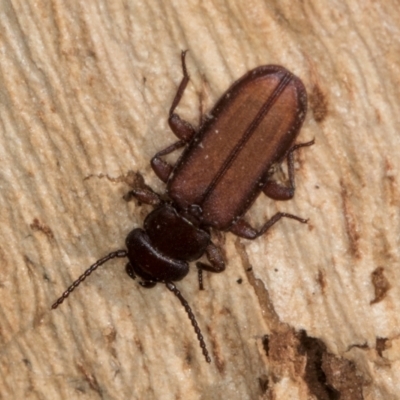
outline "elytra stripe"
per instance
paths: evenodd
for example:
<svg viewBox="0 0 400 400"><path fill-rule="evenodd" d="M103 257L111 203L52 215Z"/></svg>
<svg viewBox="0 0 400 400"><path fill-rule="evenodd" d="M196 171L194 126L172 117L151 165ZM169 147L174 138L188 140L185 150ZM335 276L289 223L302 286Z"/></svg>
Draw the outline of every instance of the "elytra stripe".
<svg viewBox="0 0 400 400"><path fill-rule="evenodd" d="M292 76L290 73L286 73L275 89L271 96L267 100L263 105L260 110L247 129L241 139L234 148L231 153L206 190L200 203L201 204L204 202L215 187L220 179L222 178L225 172L232 164L235 160L236 156L251 137L251 136L263 119L264 117L272 107L280 95L290 82L292 80Z"/></svg>

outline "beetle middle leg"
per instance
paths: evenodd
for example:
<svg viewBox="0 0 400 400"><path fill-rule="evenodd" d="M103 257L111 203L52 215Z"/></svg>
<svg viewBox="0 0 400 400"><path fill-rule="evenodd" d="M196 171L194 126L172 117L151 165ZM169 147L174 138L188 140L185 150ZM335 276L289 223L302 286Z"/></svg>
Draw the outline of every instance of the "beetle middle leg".
<svg viewBox="0 0 400 400"><path fill-rule="evenodd" d="M300 217L291 214L279 212L272 217L258 230L254 228L247 222L242 218L236 221L234 225L230 228L230 232L240 237L252 240L257 238L263 234L282 218L288 218L296 220L303 223L307 223L309 219L304 219Z"/></svg>
<svg viewBox="0 0 400 400"><path fill-rule="evenodd" d="M300 148L313 145L315 141L313 140L309 142L297 144L290 148L287 156L287 160L289 180L289 186L282 185L275 181L271 180L267 180L262 189L265 194L269 197L275 200L288 200L293 198L295 190L294 169L294 152Z"/></svg>
<svg viewBox="0 0 400 400"><path fill-rule="evenodd" d="M196 265L198 269L198 273L199 289L204 291L203 280L203 270L215 273L219 273L225 270L225 263L220 248L210 242L206 249L206 254L207 258L211 265L201 262L197 262Z"/></svg>

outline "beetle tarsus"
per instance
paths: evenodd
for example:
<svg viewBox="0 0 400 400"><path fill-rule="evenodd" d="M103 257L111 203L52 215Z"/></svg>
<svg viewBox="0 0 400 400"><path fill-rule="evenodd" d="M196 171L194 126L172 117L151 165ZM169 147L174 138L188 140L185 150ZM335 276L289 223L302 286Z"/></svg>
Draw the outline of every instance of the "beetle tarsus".
<svg viewBox="0 0 400 400"><path fill-rule="evenodd" d="M244 220L245 219L240 218L230 229L232 233L238 236L246 239L253 240L264 234L267 231L276 223L282 218L288 218L296 220L302 223L307 223L309 219L305 219L291 214L279 212L273 216L263 225L261 229L257 230Z"/></svg>
<svg viewBox="0 0 400 400"><path fill-rule="evenodd" d="M312 140L308 142L295 144L294 146L290 148L288 154L287 159L289 178L290 186L293 190L293 196L294 194L295 185L294 174L294 152L300 148L305 147L312 146L315 142L314 138L313 140Z"/></svg>
<svg viewBox="0 0 400 400"><path fill-rule="evenodd" d="M179 115L174 112L181 100L190 78L187 72L185 58L187 50L181 52L182 70L183 76L172 104L169 113L169 117L168 122L170 127L173 132L179 139L183 140L187 143L192 139L196 131L191 124L186 121L182 120Z"/></svg>
<svg viewBox="0 0 400 400"><path fill-rule="evenodd" d="M311 139L313 140L307 142L295 144L291 149L290 147L289 153L292 152L293 152L302 147L307 147L311 146L315 144L315 139Z"/></svg>
<svg viewBox="0 0 400 400"><path fill-rule="evenodd" d="M172 103L169 113L170 117L172 115L175 109L178 105L180 101L188 83L190 79L189 75L188 75L186 67L185 58L187 51L187 50L183 51L182 51L181 55L182 69L183 73L183 77L181 81L176 94Z"/></svg>
<svg viewBox="0 0 400 400"><path fill-rule="evenodd" d="M198 272L198 278L199 286L199 290L204 290L203 279L203 269L202 267L204 264L200 262L197 262L196 265Z"/></svg>
<svg viewBox="0 0 400 400"><path fill-rule="evenodd" d="M155 281L139 281L139 284L144 288L152 288L156 286L157 282Z"/></svg>

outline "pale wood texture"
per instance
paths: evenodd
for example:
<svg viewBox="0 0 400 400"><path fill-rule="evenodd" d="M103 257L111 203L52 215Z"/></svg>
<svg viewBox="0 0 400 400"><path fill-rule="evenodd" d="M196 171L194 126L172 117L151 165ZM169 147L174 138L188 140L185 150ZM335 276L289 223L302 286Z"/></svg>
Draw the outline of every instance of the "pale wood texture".
<svg viewBox="0 0 400 400"><path fill-rule="evenodd" d="M45 1L3 0L0 5L0 210L0 294L0 399L329 399L340 393L343 399L400 399L400 225L398 176L400 168L400 9L396 0L301 1L91 0ZM123 260L113 261L94 274L55 312L48 307L90 264L110 251L124 247L124 238L131 229L140 225L150 208L121 200L128 188L123 179L130 170L142 171L147 183L161 193L164 187L148 166L152 154L177 140L167 126L168 110L181 77L180 50L189 49L187 60L191 81L178 112L194 124L231 83L255 65L281 64L302 78L310 96L310 108L299 141L315 139L317 144L298 153L295 200L277 203L260 197L248 217L256 226L279 209L309 218L308 226L289 220L280 222L265 236L252 242L225 235L226 254L229 262L225 273L205 277L206 292L198 292L195 269L178 286L194 309L214 363L206 365L184 310L163 285L147 291L126 276Z"/></svg>

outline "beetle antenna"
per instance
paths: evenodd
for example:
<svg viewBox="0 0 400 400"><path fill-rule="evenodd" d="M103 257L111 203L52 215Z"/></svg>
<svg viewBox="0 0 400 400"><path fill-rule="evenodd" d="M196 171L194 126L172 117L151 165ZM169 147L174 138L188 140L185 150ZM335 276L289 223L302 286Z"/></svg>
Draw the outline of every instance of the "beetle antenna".
<svg viewBox="0 0 400 400"><path fill-rule="evenodd" d="M165 284L170 291L173 292L180 301L188 315L196 334L200 344L200 346L207 362L210 363L211 361L207 348L200 329L198 325L194 315L188 303L174 284L170 282L166 282Z"/></svg>
<svg viewBox="0 0 400 400"><path fill-rule="evenodd" d="M109 254L101 259L97 261L83 274L74 282L72 284L62 295L51 307L52 309L56 309L71 293L77 286L81 283L93 272L100 266L105 263L111 259L116 258L122 258L127 257L127 251L123 250L119 250Z"/></svg>

